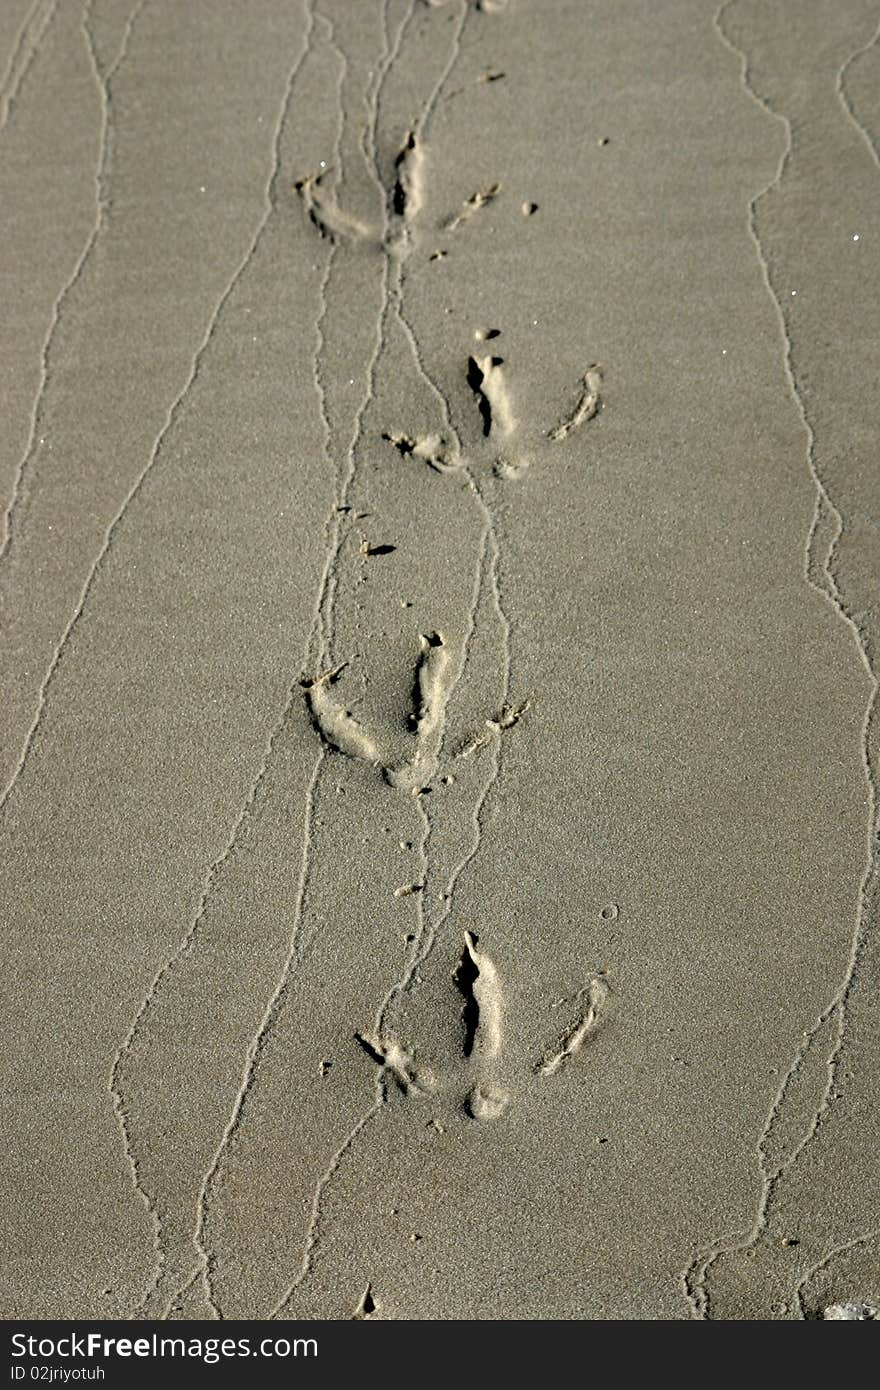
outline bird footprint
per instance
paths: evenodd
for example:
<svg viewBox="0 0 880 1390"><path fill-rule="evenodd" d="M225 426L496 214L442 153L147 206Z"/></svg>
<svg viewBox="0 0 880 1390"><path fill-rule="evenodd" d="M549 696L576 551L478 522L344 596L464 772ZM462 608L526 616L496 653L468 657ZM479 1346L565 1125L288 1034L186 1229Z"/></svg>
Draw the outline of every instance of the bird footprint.
<svg viewBox="0 0 880 1390"><path fill-rule="evenodd" d="M443 1075L416 1063L415 1051L388 1034L378 1037L363 1033L355 1035L362 1048L403 1095L435 1098L439 1092L449 1098L454 1108L481 1122L495 1121L505 1113L518 1086L506 1058L506 996L499 968L474 931L465 931L463 950L453 977L463 998L462 1062L449 1074ZM541 1084L571 1066L599 1027L611 991L605 974L599 972L571 997L558 1001L554 1007L570 1005L569 1020L533 1065L528 1082ZM433 1121L436 1128L443 1128L439 1121Z"/></svg>
<svg viewBox="0 0 880 1390"><path fill-rule="evenodd" d="M475 352L468 357L465 371L467 384L473 394L476 412L470 437L454 447L442 434L411 435L397 430L386 430L381 437L402 455L426 464L439 473L455 472L467 464L476 468L487 467L499 478L509 480L519 478L529 466L532 456L550 445L558 445L598 415L602 407L602 371L599 365L591 363L582 376L579 393L569 414L552 428L532 428L521 420L515 408L514 395L505 358L493 352ZM500 336L499 329L479 330L476 336L483 343Z"/></svg>

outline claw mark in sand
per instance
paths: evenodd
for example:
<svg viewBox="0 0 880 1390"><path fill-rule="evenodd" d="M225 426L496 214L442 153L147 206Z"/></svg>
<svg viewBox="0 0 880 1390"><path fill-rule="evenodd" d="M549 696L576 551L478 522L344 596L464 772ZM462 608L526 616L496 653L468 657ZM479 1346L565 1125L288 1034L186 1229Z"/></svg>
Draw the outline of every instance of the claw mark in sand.
<svg viewBox="0 0 880 1390"><path fill-rule="evenodd" d="M514 481L520 478L526 472L530 465L530 461L526 458L521 458L512 460L499 457L493 466L493 472L496 477L509 481Z"/></svg>
<svg viewBox="0 0 880 1390"><path fill-rule="evenodd" d="M465 932L465 951L459 971L472 1002L465 1006L470 1008L473 1022L468 1050L485 1062L495 1061L500 1055L502 1046L502 995L497 968L489 956L477 948L478 937L474 933Z"/></svg>
<svg viewBox="0 0 880 1390"><path fill-rule="evenodd" d="M505 71L488 69L484 72L474 81L465 86L459 87L448 93L444 98L444 102L448 102L453 100L460 96L471 87L493 84L504 79L506 75Z"/></svg>
<svg viewBox="0 0 880 1390"><path fill-rule="evenodd" d="M416 670L414 698L415 709L410 718L410 726L418 736L427 736L434 732L443 716L447 697L449 653L441 635L437 632L420 637L421 651Z"/></svg>
<svg viewBox="0 0 880 1390"><path fill-rule="evenodd" d="M436 773L447 705L455 675L450 670L449 651L441 634L434 632L420 636L420 654L416 663L413 685L412 710L408 718L408 729L416 738L415 751L400 764L384 766L383 772L388 784L417 797Z"/></svg>
<svg viewBox="0 0 880 1390"><path fill-rule="evenodd" d="M382 438L393 445L402 457L411 457L424 462L436 472L447 472L459 466L461 461L457 456L451 454L445 441L439 433L416 438L400 432L387 431L382 433Z"/></svg>
<svg viewBox="0 0 880 1390"><path fill-rule="evenodd" d="M424 199L423 175L424 171L424 149L415 132L411 130L395 162L395 181L392 192L392 213L408 224L422 208Z"/></svg>
<svg viewBox="0 0 880 1390"><path fill-rule="evenodd" d="M480 359L472 356L468 358L467 381L475 395L483 422L483 434L487 437L497 434L508 435L514 430L516 423L514 419L506 381L502 370L504 359L495 355Z"/></svg>
<svg viewBox="0 0 880 1390"><path fill-rule="evenodd" d="M464 204L460 212L448 220L444 225L444 230L452 232L497 198L501 190L501 184L497 182L474 193Z"/></svg>
<svg viewBox="0 0 880 1390"><path fill-rule="evenodd" d="M455 976L458 986L465 998L463 1017L465 1032L464 1047L465 1055L473 1057L478 1075L466 1103L467 1112L476 1120L491 1120L499 1117L507 1106L509 1098L506 1092L495 1086L494 1075L501 1055L503 1038L502 1011L502 991L496 966L488 955L477 949L477 935L465 931L465 949Z"/></svg>
<svg viewBox="0 0 880 1390"><path fill-rule="evenodd" d="M413 883L400 886L394 890L394 897L398 899L411 896L424 890L424 884ZM392 782L392 785L397 784Z"/></svg>
<svg viewBox="0 0 880 1390"><path fill-rule="evenodd" d="M413 685L413 706L408 718L409 731L417 740L414 752L398 765L393 764L350 711L330 693L330 687L336 684L345 668L345 663L316 677L301 680L313 727L327 747L336 752L379 767L389 785L417 794L435 771L450 687L449 653L443 638L438 632L421 635ZM364 555L386 554L395 549L391 545L371 546L365 541L360 549Z"/></svg>
<svg viewBox="0 0 880 1390"><path fill-rule="evenodd" d="M520 478L531 464L531 450L525 441L531 435L532 447L546 447L547 441L558 444L602 410L600 391L602 372L597 364L589 365L582 378L582 391L570 415L553 429L534 428L528 419L524 420L515 413L512 395L507 379L504 358L494 355L481 356L474 353L467 361L466 380L474 395L482 424L483 456L493 451L492 470L496 477L510 481ZM501 330L482 326L474 331L477 342L487 342L498 337ZM529 215L538 208L536 204L523 204L523 210ZM502 450L496 447L503 440Z"/></svg>
<svg viewBox="0 0 880 1390"><path fill-rule="evenodd" d="M356 1033L356 1040L367 1054L396 1085L403 1095L413 1092L423 1094L435 1088L435 1081L431 1072L417 1067L411 1051L406 1049L396 1038L365 1033Z"/></svg>
<svg viewBox="0 0 880 1390"><path fill-rule="evenodd" d="M367 224L343 211L335 201L324 196L321 189L322 182L326 176L326 172L319 175L308 175L296 181L294 188L301 198L309 220L321 237L335 244L340 241L369 241L378 244L378 238L375 233Z"/></svg>
<svg viewBox="0 0 880 1390"><path fill-rule="evenodd" d="M514 727L531 707L531 701L527 699L517 706L505 705L494 718L485 721L486 733L472 736L460 749L457 756L462 758L470 756L492 742L504 732Z"/></svg>
<svg viewBox="0 0 880 1390"><path fill-rule="evenodd" d="M325 743L333 750L353 758L372 763L378 762L378 754L373 742L353 715L330 695L329 687L336 683L344 666L325 672L315 678L302 681L313 725Z"/></svg>
<svg viewBox="0 0 880 1390"><path fill-rule="evenodd" d="M549 432L549 438L555 442L563 441L569 434L594 417L599 411L601 404L599 389L601 382L601 369L595 364L589 367L583 377L583 390L579 400L571 416Z"/></svg>
<svg viewBox="0 0 880 1390"><path fill-rule="evenodd" d="M378 1306L372 1294L372 1285L368 1283L354 1314L352 1320L368 1320L375 1317L378 1310Z"/></svg>
<svg viewBox="0 0 880 1390"><path fill-rule="evenodd" d="M563 1036L555 1050L547 1053L535 1070L544 1077L553 1075L566 1065L580 1050L588 1037L595 1029L599 1012L607 1000L609 989L606 981L600 977L595 977L576 997L586 999L586 1006L579 1015L576 1021Z"/></svg>

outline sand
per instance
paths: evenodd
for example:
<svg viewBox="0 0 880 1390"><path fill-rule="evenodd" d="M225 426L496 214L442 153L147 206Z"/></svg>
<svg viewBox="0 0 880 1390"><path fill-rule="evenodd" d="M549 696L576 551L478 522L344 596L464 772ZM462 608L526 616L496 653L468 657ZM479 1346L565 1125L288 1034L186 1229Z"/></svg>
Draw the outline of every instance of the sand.
<svg viewBox="0 0 880 1390"><path fill-rule="evenodd" d="M9 1318L783 1319L872 1316L880 1302L877 634L880 630L877 247L880 242L880 10L875 0L546 0L248 0L5 0L0 9L2 496L2 873L5 953L1 1311Z"/></svg>

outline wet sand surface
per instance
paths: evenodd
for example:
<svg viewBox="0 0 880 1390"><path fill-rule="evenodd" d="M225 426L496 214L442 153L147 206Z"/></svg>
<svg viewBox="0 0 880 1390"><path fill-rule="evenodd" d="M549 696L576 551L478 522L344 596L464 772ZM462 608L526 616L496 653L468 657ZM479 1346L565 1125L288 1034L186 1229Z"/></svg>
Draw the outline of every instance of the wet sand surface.
<svg viewBox="0 0 880 1390"><path fill-rule="evenodd" d="M250 0L5 0L0 9L2 495L0 868L6 936L2 1313L8 1317L540 1319L814 1318L834 1303L880 1305L877 634L880 630L880 501L876 385L880 363L880 4L875 0L663 0Z"/></svg>

